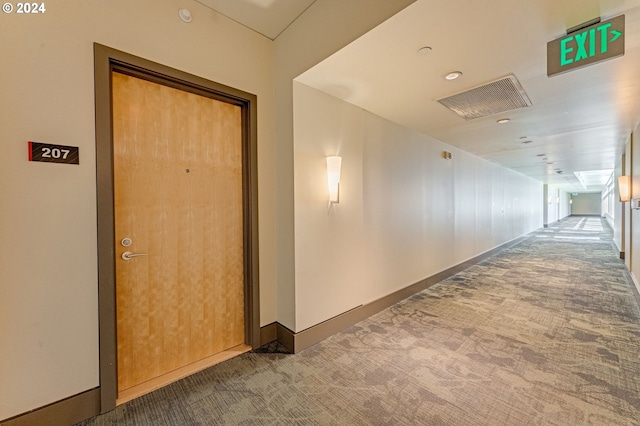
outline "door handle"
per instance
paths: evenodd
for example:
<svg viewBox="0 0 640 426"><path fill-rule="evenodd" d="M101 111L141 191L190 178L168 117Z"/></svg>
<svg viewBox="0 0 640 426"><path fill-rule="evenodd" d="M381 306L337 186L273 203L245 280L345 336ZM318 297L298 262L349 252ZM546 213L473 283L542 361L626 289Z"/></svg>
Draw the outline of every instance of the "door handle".
<svg viewBox="0 0 640 426"><path fill-rule="evenodd" d="M146 256L149 254L143 253L136 253L128 252L129 251L122 253L121 258L126 261L130 260L134 257L142 256Z"/></svg>

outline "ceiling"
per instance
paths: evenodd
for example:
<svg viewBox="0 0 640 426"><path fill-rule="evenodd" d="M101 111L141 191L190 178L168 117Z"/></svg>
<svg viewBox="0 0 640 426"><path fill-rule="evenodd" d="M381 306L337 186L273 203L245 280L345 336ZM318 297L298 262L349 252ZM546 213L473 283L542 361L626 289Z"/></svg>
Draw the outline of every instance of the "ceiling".
<svg viewBox="0 0 640 426"><path fill-rule="evenodd" d="M281 33L316 0L195 0L198 2L263 35L273 40Z"/></svg>
<svg viewBox="0 0 640 426"><path fill-rule="evenodd" d="M447 0L418 0L408 7L297 78L301 82L404 126L411 128L545 183L562 185L567 191L599 190L624 151L625 142L640 118L640 0ZM625 55L559 75L547 78L546 59L547 42L567 34L567 29L598 17L603 21L625 13ZM436 101L513 74L530 99L532 106L481 118L465 120ZM286 0L197 0L214 8L240 3L269 5L277 16L275 5L298 8L289 11L289 19L294 19L314 1ZM448 82L443 76L452 71L462 71L462 77ZM270 34L279 34L289 23L281 23ZM261 13L263 21L271 21L266 8ZM431 48L428 54L417 53L425 45ZM507 124L496 123L500 118L510 118ZM243 13L230 17L241 22Z"/></svg>

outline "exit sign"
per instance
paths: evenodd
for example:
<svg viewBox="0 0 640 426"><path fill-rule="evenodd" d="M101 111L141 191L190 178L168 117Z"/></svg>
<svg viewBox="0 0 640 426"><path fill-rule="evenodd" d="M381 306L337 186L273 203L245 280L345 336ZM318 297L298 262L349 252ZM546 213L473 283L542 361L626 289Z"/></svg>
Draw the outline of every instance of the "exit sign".
<svg viewBox="0 0 640 426"><path fill-rule="evenodd" d="M549 42L547 46L547 75L552 76L616 57L624 55L624 44L625 16L621 15L615 18L586 27Z"/></svg>

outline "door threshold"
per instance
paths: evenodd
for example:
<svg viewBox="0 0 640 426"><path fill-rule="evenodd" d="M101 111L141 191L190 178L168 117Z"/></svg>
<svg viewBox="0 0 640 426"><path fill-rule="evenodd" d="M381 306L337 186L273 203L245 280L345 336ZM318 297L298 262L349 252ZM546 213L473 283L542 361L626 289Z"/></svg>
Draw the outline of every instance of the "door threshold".
<svg viewBox="0 0 640 426"><path fill-rule="evenodd" d="M245 344L241 344L193 363L167 373L155 378L119 392L116 401L116 406L120 405L146 394L186 377L251 350L251 346Z"/></svg>

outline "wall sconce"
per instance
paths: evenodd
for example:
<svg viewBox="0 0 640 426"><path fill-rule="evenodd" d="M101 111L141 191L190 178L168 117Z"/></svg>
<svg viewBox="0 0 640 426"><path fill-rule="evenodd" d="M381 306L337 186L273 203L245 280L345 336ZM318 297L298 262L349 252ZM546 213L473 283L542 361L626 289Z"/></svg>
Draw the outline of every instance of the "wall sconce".
<svg viewBox="0 0 640 426"><path fill-rule="evenodd" d="M548 204L552 204L552 197L550 196L548 196L547 202Z"/></svg>
<svg viewBox="0 0 640 426"><path fill-rule="evenodd" d="M442 157L445 159L450 160L452 159L452 155L451 152L445 151L442 152Z"/></svg>
<svg viewBox="0 0 640 426"><path fill-rule="evenodd" d="M630 176L618 176L618 184L619 200L622 202L628 202L630 199Z"/></svg>
<svg viewBox="0 0 640 426"><path fill-rule="evenodd" d="M331 204L335 204L339 203L339 190L341 170L342 157L338 156L330 156L326 157L327 169L328 187L329 193L329 200Z"/></svg>
<svg viewBox="0 0 640 426"><path fill-rule="evenodd" d="M569 201L570 206L571 205L573 204L573 200L571 198Z"/></svg>
<svg viewBox="0 0 640 426"><path fill-rule="evenodd" d="M560 198L558 197L556 197L556 204L559 204L560 202Z"/></svg>

